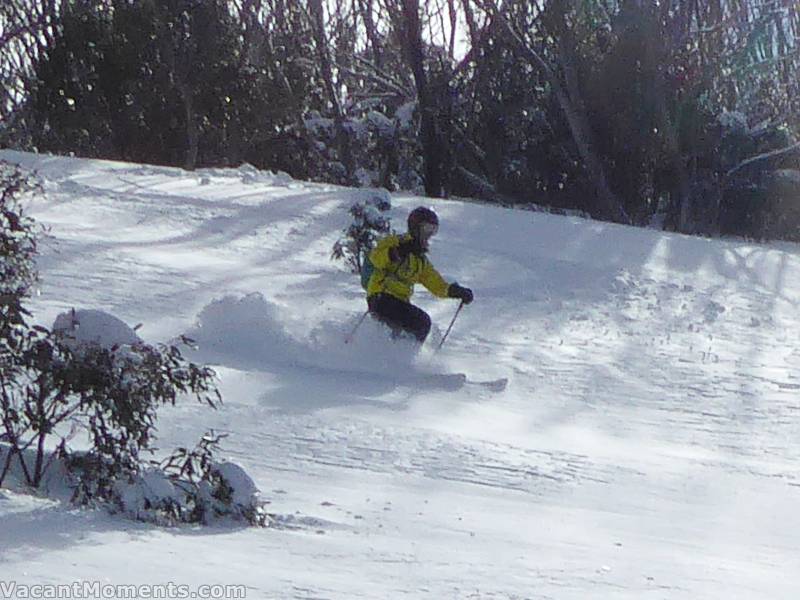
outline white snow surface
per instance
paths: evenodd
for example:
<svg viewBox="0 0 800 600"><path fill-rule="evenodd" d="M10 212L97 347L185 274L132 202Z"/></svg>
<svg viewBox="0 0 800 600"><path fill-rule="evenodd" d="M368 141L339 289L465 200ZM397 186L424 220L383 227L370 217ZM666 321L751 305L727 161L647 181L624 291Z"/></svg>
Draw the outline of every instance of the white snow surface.
<svg viewBox="0 0 800 600"><path fill-rule="evenodd" d="M41 245L41 288L30 306L43 326L75 307L143 326L135 333L150 344L189 334L199 346L191 358L215 364L225 403L216 412L188 400L161 413L158 447L192 446L208 428L226 434L223 460L239 466L270 504L276 527L159 527L13 490L0 490L0 582L54 585L85 581L109 585L243 585L249 598L384 599L795 599L800 591L800 353L800 254L796 245L712 240L478 204L392 195L395 228L416 204L434 205L442 221L429 256L446 278L474 288L476 301L462 311L441 353L432 352L457 307L419 290L414 300L430 312L437 329L420 353L403 340L392 344L382 327L367 318L350 345L343 342L366 309L358 278L330 259L332 245L349 222L348 207L365 192L327 185L313 185L247 167L186 172L180 169L0 151L0 157L39 171L47 196L29 206L32 215L51 229ZM501 393L470 383L457 390L429 384L418 373L465 372L474 381L510 378Z"/></svg>

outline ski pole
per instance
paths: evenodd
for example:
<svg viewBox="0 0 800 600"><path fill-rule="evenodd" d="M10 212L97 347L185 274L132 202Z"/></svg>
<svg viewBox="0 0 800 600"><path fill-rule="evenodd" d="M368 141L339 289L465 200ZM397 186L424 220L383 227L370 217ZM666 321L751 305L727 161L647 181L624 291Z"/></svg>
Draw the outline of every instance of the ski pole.
<svg viewBox="0 0 800 600"><path fill-rule="evenodd" d="M357 331L369 313L369 308L361 317L358 322L350 333L345 339L345 344L348 344L352 342Z"/></svg>
<svg viewBox="0 0 800 600"><path fill-rule="evenodd" d="M441 349L453 326L457 317L462 309L464 305L463 299L460 303L458 308L450 323L450 324L439 345L437 348L437 352L440 348Z"/></svg>

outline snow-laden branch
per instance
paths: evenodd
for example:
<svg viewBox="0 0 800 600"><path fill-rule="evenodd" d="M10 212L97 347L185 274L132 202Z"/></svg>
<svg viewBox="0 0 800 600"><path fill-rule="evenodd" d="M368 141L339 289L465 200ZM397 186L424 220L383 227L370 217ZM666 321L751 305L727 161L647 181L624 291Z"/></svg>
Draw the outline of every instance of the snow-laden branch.
<svg viewBox="0 0 800 600"><path fill-rule="evenodd" d="M795 152L798 152L798 158L800 158L800 142L799 142L785 148L760 154L744 160L725 174L725 179L729 178L738 172L746 168L751 167L766 162L782 158Z"/></svg>

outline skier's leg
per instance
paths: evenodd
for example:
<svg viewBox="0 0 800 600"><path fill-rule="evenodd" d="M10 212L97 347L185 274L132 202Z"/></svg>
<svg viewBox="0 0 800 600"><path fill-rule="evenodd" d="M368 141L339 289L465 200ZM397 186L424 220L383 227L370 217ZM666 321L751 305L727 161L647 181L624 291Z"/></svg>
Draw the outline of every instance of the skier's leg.
<svg viewBox="0 0 800 600"><path fill-rule="evenodd" d="M387 294L378 294L368 299L370 312L395 331L399 329L413 334L420 343L424 342L431 328L431 321L427 313L415 306Z"/></svg>
<svg viewBox="0 0 800 600"><path fill-rule="evenodd" d="M397 310L395 304L396 299L385 294L378 294L368 298L368 306L371 315L391 329L393 338L397 337L403 330L401 323L397 315Z"/></svg>
<svg viewBox="0 0 800 600"><path fill-rule="evenodd" d="M417 306L407 304L405 322L406 324L405 329L415 335L420 344L424 343L431 329L431 320L428 314Z"/></svg>

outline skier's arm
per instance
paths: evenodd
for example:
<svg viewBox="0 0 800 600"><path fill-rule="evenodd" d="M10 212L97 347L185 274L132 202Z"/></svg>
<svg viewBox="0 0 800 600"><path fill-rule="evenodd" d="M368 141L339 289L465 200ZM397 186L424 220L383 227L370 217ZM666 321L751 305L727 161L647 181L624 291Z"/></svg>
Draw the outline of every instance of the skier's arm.
<svg viewBox="0 0 800 600"><path fill-rule="evenodd" d="M440 298L448 298L449 285L432 265L429 261L426 260L420 277L420 281L431 293Z"/></svg>
<svg viewBox="0 0 800 600"><path fill-rule="evenodd" d="M390 250L398 246L399 244L399 239L395 236L389 236L380 241L377 245L371 252L369 256L371 263L378 269L387 270L391 263Z"/></svg>

